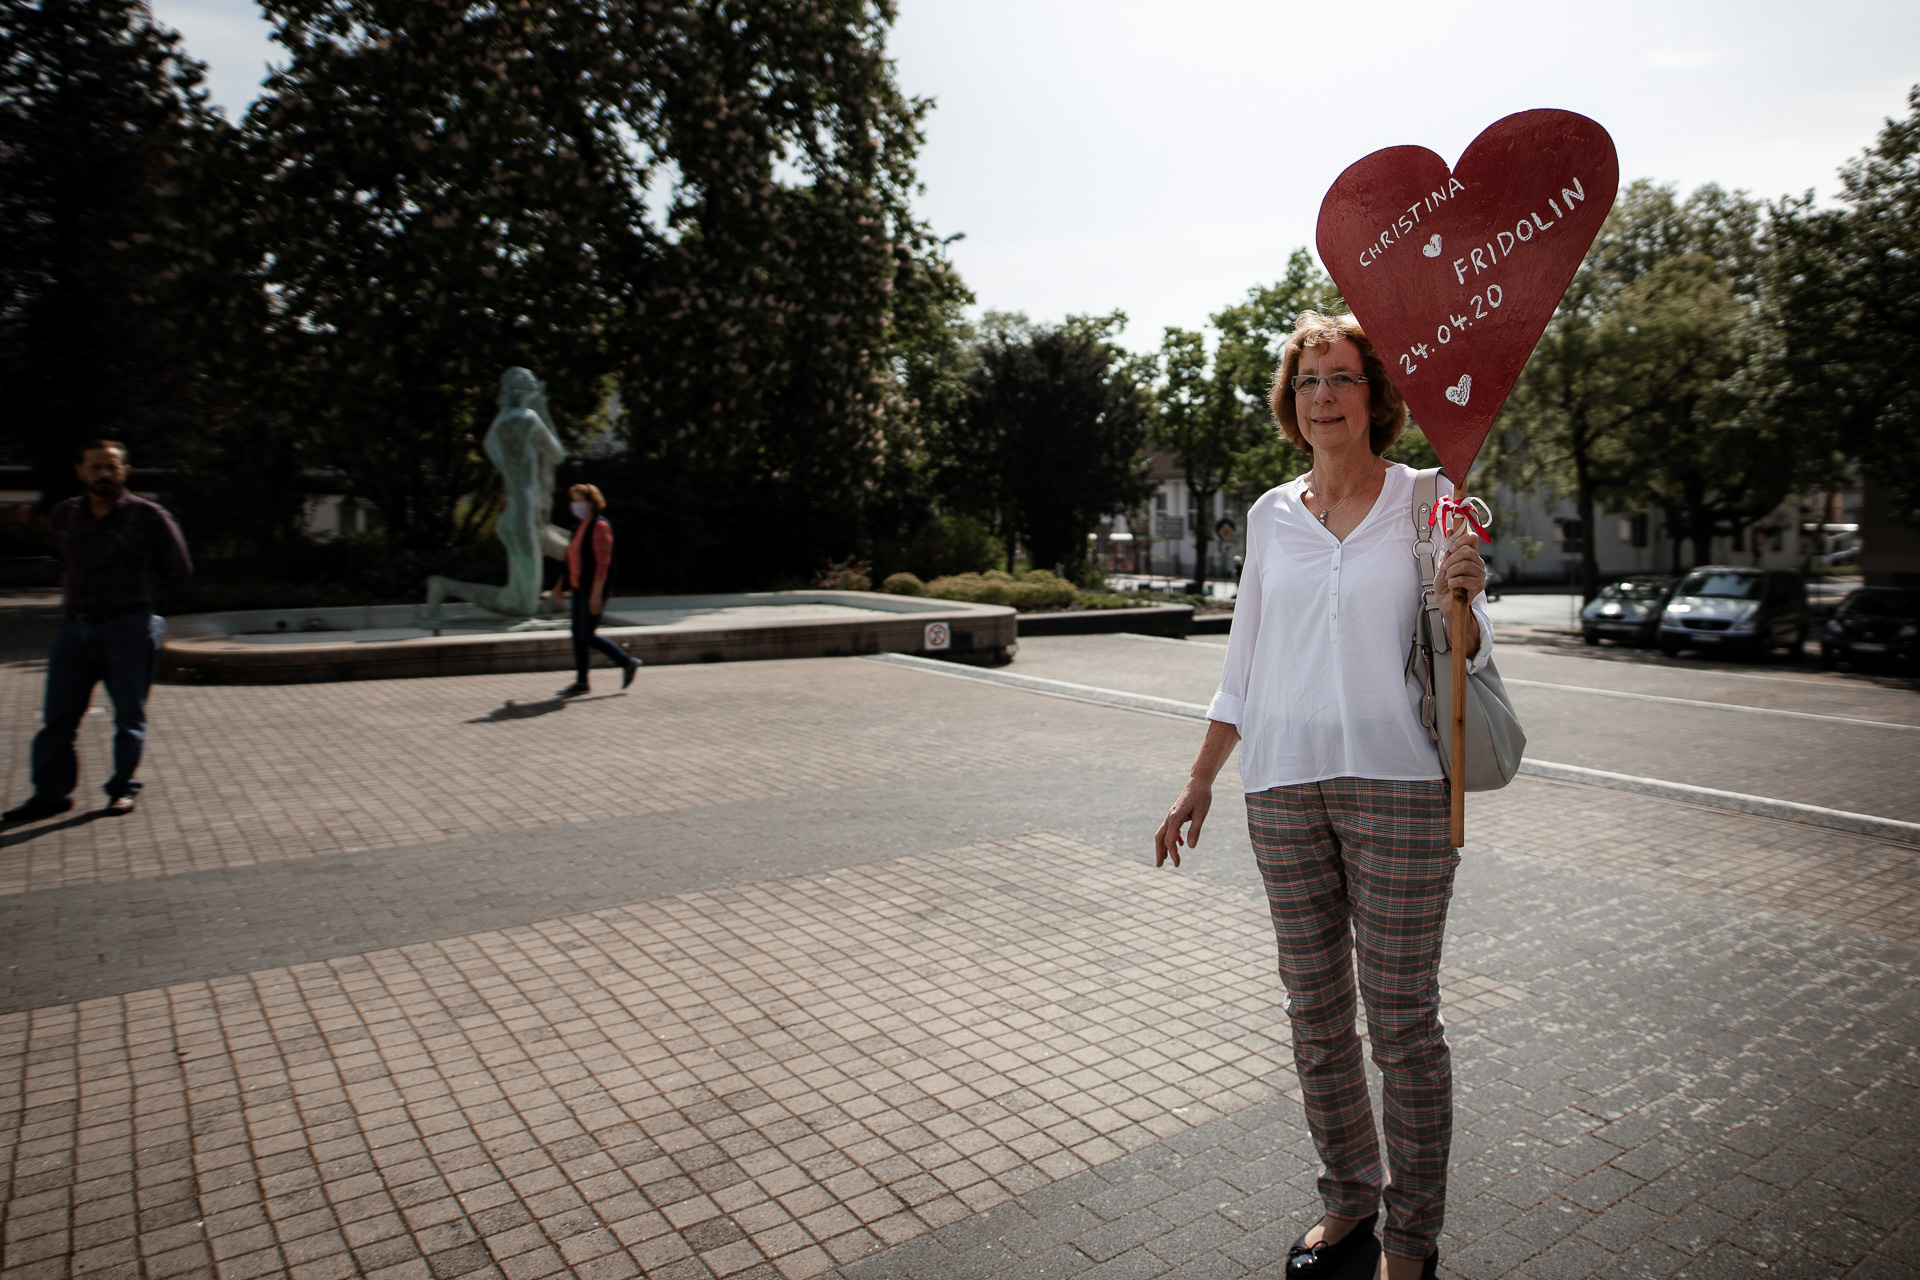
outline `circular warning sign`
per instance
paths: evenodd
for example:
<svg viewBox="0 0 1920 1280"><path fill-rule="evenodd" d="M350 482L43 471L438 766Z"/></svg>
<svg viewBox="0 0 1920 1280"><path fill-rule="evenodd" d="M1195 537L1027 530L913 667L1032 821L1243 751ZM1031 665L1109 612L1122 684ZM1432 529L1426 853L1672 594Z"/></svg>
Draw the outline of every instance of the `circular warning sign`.
<svg viewBox="0 0 1920 1280"><path fill-rule="evenodd" d="M949 625L943 621L926 624L923 648L929 651L946 650L950 648L951 640Z"/></svg>

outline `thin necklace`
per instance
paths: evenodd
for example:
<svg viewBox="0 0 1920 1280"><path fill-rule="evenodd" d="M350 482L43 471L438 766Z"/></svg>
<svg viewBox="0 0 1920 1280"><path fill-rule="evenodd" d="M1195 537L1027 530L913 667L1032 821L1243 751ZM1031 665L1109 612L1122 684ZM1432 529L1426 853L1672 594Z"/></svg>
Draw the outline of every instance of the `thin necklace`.
<svg viewBox="0 0 1920 1280"><path fill-rule="evenodd" d="M1329 515L1357 491L1357 487L1330 506L1324 508L1321 512L1317 513L1317 519L1325 528ZM1309 488L1312 488L1316 478L1309 473Z"/></svg>

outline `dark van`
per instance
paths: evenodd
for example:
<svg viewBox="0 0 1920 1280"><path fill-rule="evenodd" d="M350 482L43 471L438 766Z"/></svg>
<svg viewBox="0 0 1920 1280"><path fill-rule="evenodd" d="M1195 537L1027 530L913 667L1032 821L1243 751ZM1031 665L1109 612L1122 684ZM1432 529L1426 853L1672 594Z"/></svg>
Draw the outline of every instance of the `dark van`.
<svg viewBox="0 0 1920 1280"><path fill-rule="evenodd" d="M1684 649L1721 650L1755 658L1765 658L1778 648L1798 657L1809 630L1809 609L1804 579L1793 571L1730 566L1706 566L1690 571L1676 587L1661 616L1657 640L1663 653L1674 657Z"/></svg>

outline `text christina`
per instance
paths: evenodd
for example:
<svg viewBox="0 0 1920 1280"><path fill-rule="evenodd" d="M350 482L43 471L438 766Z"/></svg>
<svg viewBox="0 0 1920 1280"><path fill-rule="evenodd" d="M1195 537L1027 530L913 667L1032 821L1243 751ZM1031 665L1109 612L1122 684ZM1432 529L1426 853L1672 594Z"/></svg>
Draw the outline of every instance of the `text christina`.
<svg viewBox="0 0 1920 1280"><path fill-rule="evenodd" d="M1405 214L1398 217L1394 223L1379 234L1376 241L1361 252L1359 259L1361 266L1368 266L1379 257L1385 248L1412 232L1419 223L1421 212L1430 212L1457 192L1465 190L1465 185L1450 175L1446 189L1432 191L1429 195L1409 206Z"/></svg>

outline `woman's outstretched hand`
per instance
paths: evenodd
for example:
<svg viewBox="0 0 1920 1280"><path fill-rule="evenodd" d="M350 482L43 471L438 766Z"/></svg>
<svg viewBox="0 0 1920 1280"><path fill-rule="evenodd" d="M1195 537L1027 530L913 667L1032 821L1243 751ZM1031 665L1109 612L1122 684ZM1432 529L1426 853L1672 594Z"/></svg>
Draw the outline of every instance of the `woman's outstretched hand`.
<svg viewBox="0 0 1920 1280"><path fill-rule="evenodd" d="M1188 849L1197 847L1201 829L1211 805L1211 784L1190 777L1175 804L1169 810L1155 836L1156 867L1162 866L1169 858L1177 869L1181 864L1182 827L1187 826L1184 841Z"/></svg>
<svg viewBox="0 0 1920 1280"><path fill-rule="evenodd" d="M1155 836L1156 867L1163 866L1169 857L1176 868L1181 865L1182 828L1186 827L1184 842L1189 849L1197 847L1201 829L1211 805L1213 781L1239 740L1237 725L1209 719L1207 732L1188 780L1175 803L1168 811Z"/></svg>

